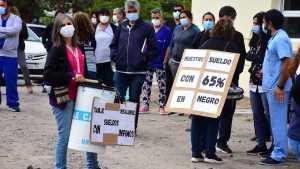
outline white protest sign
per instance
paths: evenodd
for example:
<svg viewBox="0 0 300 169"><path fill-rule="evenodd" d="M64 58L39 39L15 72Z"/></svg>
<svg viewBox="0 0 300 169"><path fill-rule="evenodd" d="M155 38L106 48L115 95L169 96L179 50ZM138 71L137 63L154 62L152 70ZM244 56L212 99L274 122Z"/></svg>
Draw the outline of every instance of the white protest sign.
<svg viewBox="0 0 300 169"><path fill-rule="evenodd" d="M221 97L220 95L216 95L201 93L197 93L196 99L195 103L193 107L193 110L200 112L204 112L208 113L217 114L218 108L221 103Z"/></svg>
<svg viewBox="0 0 300 169"><path fill-rule="evenodd" d="M135 137L135 128L134 126L135 122L136 104L134 103L119 104L109 103L103 103L100 98L95 98L94 100L92 117L91 124L90 139L93 144L117 145L133 145Z"/></svg>
<svg viewBox="0 0 300 169"><path fill-rule="evenodd" d="M191 108L192 104L192 101L194 97L195 93L194 91L182 90L176 90L175 92L174 90L173 96L171 102L171 106L175 108L182 109L187 109Z"/></svg>
<svg viewBox="0 0 300 169"><path fill-rule="evenodd" d="M239 54L220 51L198 49L200 50L190 49L185 49L182 59L175 78L171 93L166 106L166 111L171 112L178 112L209 117L216 118L220 115L226 99L227 95L239 58Z"/></svg>
<svg viewBox="0 0 300 169"><path fill-rule="evenodd" d="M233 63L236 54L232 53L223 52L219 51L211 51L210 53L206 67L206 69L214 70L219 71L230 72L233 64L234 62Z"/></svg>
<svg viewBox="0 0 300 169"><path fill-rule="evenodd" d="M228 78L228 74L222 73L208 72L204 72L202 78L200 82L200 89L213 91L224 92L226 81L227 83Z"/></svg>
<svg viewBox="0 0 300 169"><path fill-rule="evenodd" d="M197 86L200 75L201 72L196 70L180 70L179 74L179 78L178 76L176 83L176 87L181 87L192 88L196 88Z"/></svg>
<svg viewBox="0 0 300 169"><path fill-rule="evenodd" d="M197 68L202 68L203 66L204 60L206 56L206 51L197 50L189 49L191 50L186 50L184 56L182 63L182 67Z"/></svg>

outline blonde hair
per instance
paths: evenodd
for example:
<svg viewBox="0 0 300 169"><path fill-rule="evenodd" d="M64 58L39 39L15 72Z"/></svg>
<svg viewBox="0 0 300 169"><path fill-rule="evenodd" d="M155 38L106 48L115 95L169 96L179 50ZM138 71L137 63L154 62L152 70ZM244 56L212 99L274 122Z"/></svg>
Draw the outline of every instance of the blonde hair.
<svg viewBox="0 0 300 169"><path fill-rule="evenodd" d="M74 15L74 20L75 26L74 24L76 31L77 29L77 35L79 39L79 41L87 41L91 39L94 35L95 30L92 23L89 18L88 14L83 12L76 12Z"/></svg>
<svg viewBox="0 0 300 169"><path fill-rule="evenodd" d="M52 39L53 45L54 47L58 47L65 44L64 37L60 34L60 30L63 26L63 22L65 19L69 19L74 26L74 22L73 18L65 14L60 14L56 16L53 27L52 32ZM75 32L72 38L72 46L75 47L78 45L77 37L76 32L77 31L75 28Z"/></svg>

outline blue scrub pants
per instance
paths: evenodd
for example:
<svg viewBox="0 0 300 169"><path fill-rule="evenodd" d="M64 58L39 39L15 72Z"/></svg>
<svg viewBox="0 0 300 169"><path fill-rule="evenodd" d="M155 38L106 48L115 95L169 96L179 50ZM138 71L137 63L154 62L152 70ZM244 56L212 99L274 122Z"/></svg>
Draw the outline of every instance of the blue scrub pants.
<svg viewBox="0 0 300 169"><path fill-rule="evenodd" d="M6 82L6 89L7 105L10 107L18 107L19 105L19 98L17 88L18 69L18 62L17 58L13 58L0 56L0 75L4 74L4 79Z"/></svg>
<svg viewBox="0 0 300 169"><path fill-rule="evenodd" d="M274 148L272 154L271 153L271 158L277 161L283 161L287 158L288 152L288 146L287 125L287 118L288 108L289 92L286 92L285 95L284 103L279 103L277 99L273 94L272 91L270 91L266 93L269 106L270 118L271 126L273 137L273 144Z"/></svg>

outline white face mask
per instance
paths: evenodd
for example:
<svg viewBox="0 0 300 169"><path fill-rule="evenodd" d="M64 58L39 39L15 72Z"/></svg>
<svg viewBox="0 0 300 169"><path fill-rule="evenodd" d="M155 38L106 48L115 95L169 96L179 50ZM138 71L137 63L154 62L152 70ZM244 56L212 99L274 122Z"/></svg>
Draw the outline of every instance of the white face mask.
<svg viewBox="0 0 300 169"><path fill-rule="evenodd" d="M159 19L152 19L152 24L156 27L160 26L161 23Z"/></svg>
<svg viewBox="0 0 300 169"><path fill-rule="evenodd" d="M106 23L110 22L109 21L109 17L107 16L102 16L102 14L99 18L100 22L105 24Z"/></svg>
<svg viewBox="0 0 300 169"><path fill-rule="evenodd" d="M113 18L113 22L118 23L119 21L118 17L116 16L118 15L113 15L112 20Z"/></svg>
<svg viewBox="0 0 300 169"><path fill-rule="evenodd" d="M74 26L72 25L65 25L67 26L63 26L60 30L60 33L63 37L68 38L69 38L73 37L75 30Z"/></svg>
<svg viewBox="0 0 300 169"><path fill-rule="evenodd" d="M97 20L94 16L93 18L92 16L91 21L93 24L97 24Z"/></svg>
<svg viewBox="0 0 300 169"><path fill-rule="evenodd" d="M180 12L178 11L174 12L173 11L173 16L175 19L179 19L180 17Z"/></svg>

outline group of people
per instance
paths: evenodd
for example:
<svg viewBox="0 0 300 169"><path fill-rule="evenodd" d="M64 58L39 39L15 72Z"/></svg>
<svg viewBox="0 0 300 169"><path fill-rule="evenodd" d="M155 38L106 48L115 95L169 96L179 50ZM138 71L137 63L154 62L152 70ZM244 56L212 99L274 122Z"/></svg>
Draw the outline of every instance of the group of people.
<svg viewBox="0 0 300 169"><path fill-rule="evenodd" d="M219 20L210 12L205 13L202 18L202 32L193 22L193 14L183 6L179 4L173 7L173 20L164 22L163 11L159 8L151 10L151 23L146 22L140 17L141 8L138 0L126 0L124 8L114 8L112 15L109 9L103 8L90 14L82 12L77 12L70 16L59 10L55 14L54 21L47 26L43 39L43 43L48 52L44 73L45 86L49 95L50 104L57 123L56 169L67 169L67 149L78 84L88 79L98 80L99 84L116 88L122 102L126 101L125 96L129 95L128 101L137 103L135 126L137 131L139 113L145 113L149 111L153 76L156 75L159 91L159 112L163 115L168 115L164 108L185 49L208 49L231 52L240 54L240 58L230 86L235 87L239 85L239 77L244 69L245 60L252 62L250 70L250 98L253 115L257 145L251 150L247 151L248 154L259 154L264 157L260 164L274 165L282 163L287 159L288 151L288 140L299 161L300 159L300 99L299 89L300 69L297 71L300 60L300 50L294 58L291 42L287 34L283 29L284 18L280 11L273 9L266 12L258 12L253 18L252 37L249 44L250 49L247 53L243 35L234 28L234 21L237 16L236 10L230 6L223 6L219 12ZM226 99L220 118L213 118L191 115L191 128L192 162L222 163L222 159L217 156L216 150L230 155L232 151L228 144L230 140L233 116L236 108L236 99ZM11 13L12 5L9 0L0 0L0 70L0 74L4 73L4 77L7 84L7 104L13 111L20 111L17 92L17 57L23 52L18 52L18 48L23 48L22 42L18 45L20 33L22 29L22 20L17 16ZM87 169L100 169L96 153L87 152ZM293 112L288 132L287 124L289 99L293 104ZM272 138L272 145L268 150L266 142L268 138Z"/></svg>

